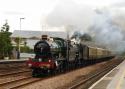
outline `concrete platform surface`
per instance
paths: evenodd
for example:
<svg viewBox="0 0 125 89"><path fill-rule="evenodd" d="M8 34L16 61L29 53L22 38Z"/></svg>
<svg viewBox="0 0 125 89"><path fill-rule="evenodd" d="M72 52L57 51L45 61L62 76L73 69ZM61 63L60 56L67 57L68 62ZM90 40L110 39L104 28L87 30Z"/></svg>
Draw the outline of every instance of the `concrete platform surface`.
<svg viewBox="0 0 125 89"><path fill-rule="evenodd" d="M122 62L122 63L113 69L99 80L91 86L90 87L89 89L125 89L125 61Z"/></svg>

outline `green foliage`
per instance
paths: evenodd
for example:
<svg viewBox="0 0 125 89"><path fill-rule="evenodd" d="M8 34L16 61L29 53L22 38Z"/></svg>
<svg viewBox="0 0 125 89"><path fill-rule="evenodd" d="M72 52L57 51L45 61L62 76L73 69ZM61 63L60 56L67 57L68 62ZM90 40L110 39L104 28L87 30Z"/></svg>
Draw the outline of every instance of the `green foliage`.
<svg viewBox="0 0 125 89"><path fill-rule="evenodd" d="M10 36L12 33L9 32L9 26L7 22L2 26L0 34L0 48L1 46L0 51L0 60L2 57L2 59L6 56L11 56L11 52L13 47L12 46Z"/></svg>
<svg viewBox="0 0 125 89"><path fill-rule="evenodd" d="M19 49L20 42L20 38L18 37L17 36L14 40L16 43L16 48Z"/></svg>
<svg viewBox="0 0 125 89"><path fill-rule="evenodd" d="M7 19L6 22L1 28L1 32L9 32L10 27L7 22Z"/></svg>
<svg viewBox="0 0 125 89"><path fill-rule="evenodd" d="M27 46L24 46L20 48L20 51L23 53L33 53L33 50L31 49Z"/></svg>
<svg viewBox="0 0 125 89"><path fill-rule="evenodd" d="M33 50L29 48L26 44L28 43L24 42L24 46L22 47L21 45L20 47L20 52L24 53L22 52L28 53L32 53L33 51ZM14 40L16 43L16 49L19 49L20 42L21 44L23 40L23 39L18 37L17 36Z"/></svg>

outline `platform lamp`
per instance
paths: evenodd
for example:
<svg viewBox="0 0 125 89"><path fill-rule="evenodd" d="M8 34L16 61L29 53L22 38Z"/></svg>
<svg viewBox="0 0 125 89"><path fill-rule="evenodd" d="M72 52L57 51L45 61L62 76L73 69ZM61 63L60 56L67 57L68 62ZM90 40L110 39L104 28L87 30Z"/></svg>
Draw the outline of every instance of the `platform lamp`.
<svg viewBox="0 0 125 89"><path fill-rule="evenodd" d="M18 55L18 59L20 59L20 49L21 37L19 37L19 42ZM25 19L26 18L20 18L20 30L21 32L21 23L22 25L21 21Z"/></svg>

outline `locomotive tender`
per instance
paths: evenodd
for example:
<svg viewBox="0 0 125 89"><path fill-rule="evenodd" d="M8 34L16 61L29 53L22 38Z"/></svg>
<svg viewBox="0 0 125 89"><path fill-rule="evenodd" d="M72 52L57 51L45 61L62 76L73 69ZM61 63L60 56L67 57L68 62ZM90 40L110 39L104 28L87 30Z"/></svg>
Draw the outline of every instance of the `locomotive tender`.
<svg viewBox="0 0 125 89"><path fill-rule="evenodd" d="M86 63L97 62L97 61L101 61L105 58L111 58L112 56L110 51L106 49L95 47L90 46L86 45L83 43L79 43L79 44L74 42L63 40L65 39L55 37L49 38L48 39L47 35L43 35L41 40L36 43L34 47L35 58L29 58L28 62L27 60L27 64L31 69L32 67L32 75L35 76L38 74L45 73L52 73L56 71L63 71L67 69L68 68L72 68L83 65Z"/></svg>

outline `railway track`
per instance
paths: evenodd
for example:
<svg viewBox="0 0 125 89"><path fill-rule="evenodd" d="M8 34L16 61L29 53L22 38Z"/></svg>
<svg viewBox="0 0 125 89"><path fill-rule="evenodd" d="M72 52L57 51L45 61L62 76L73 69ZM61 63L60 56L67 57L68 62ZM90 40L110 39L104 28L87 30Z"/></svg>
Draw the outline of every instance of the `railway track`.
<svg viewBox="0 0 125 89"><path fill-rule="evenodd" d="M74 82L76 83L72 85L67 89L88 89L90 86L91 85L103 76L107 73L114 68L123 61L121 60L118 61L112 65L110 67L109 65L104 68L104 69L96 71L96 72L90 74L85 78L84 76L83 80L81 77L80 81Z"/></svg>
<svg viewBox="0 0 125 89"><path fill-rule="evenodd" d="M25 66L24 64L16 65L11 64L5 65L7 64L3 65L0 64L0 72L12 71L24 69L28 69L28 68L25 63Z"/></svg>
<svg viewBox="0 0 125 89"><path fill-rule="evenodd" d="M41 80L43 79L37 78L32 78L31 76L27 76L27 77L18 78L15 80L8 81L6 82L0 83L0 89L17 89L17 88L25 85L30 84L37 81Z"/></svg>
<svg viewBox="0 0 125 89"><path fill-rule="evenodd" d="M26 59L25 61L23 60L0 60L0 71L8 70L9 68L9 70L12 69L22 68L26 67Z"/></svg>
<svg viewBox="0 0 125 89"><path fill-rule="evenodd" d="M11 60L6 61L5 59L5 61L3 60L1 61L0 62L0 77L8 76L20 73L22 73L31 71L26 65L25 61L23 60L15 60L9 61Z"/></svg>
<svg viewBox="0 0 125 89"><path fill-rule="evenodd" d="M20 87L25 85L30 84L37 81L42 80L42 78L32 78L31 74L31 70L27 68L26 63L25 65L25 61L0 61L0 89L17 89L17 87Z"/></svg>
<svg viewBox="0 0 125 89"><path fill-rule="evenodd" d="M115 67L120 63L122 62L120 61L116 61L118 62L113 63L115 62L111 63L115 65L111 66L107 65L107 67L106 67L102 70L101 71L99 70L91 73L91 74L84 76L84 81L83 78L79 78L82 80L80 81L76 84L68 88L68 89L83 89L88 89L88 86L94 82L95 82L95 79L96 81L99 77L100 76L101 77L113 68ZM22 89L29 85L31 85L31 84L36 82L45 80L50 78L57 77L58 77L58 75L59 75L63 75L64 74L60 74L53 76L52 76L41 78L31 78L31 77L21 80L23 79L16 81L18 82L12 82L14 83L9 82L12 84L7 84L3 86L6 87L4 86L8 87L10 89ZM87 85L83 87L85 88L83 88L82 84L83 85ZM97 79L94 77L98 76ZM63 88L66 89L67 89L67 88ZM80 87L82 86L82 88ZM59 89L61 89L60 87Z"/></svg>
<svg viewBox="0 0 125 89"><path fill-rule="evenodd" d="M17 74L21 73L30 72L32 70L23 70L19 71L18 72L16 71L3 73L0 74L0 77L8 76Z"/></svg>
<svg viewBox="0 0 125 89"><path fill-rule="evenodd" d="M55 77L59 76L57 75L61 75L63 74L59 74L47 77L41 78L32 78L30 74L27 76L24 75L24 74L20 74L24 76L22 77L17 77L17 79L13 79L8 81L2 82L0 82L0 89L15 89L22 88L36 82L50 78ZM95 80L96 80L99 78L95 79L96 75L97 76L100 76L101 77L106 73L116 66L117 65L113 65L111 68L111 66L106 68L102 71L96 71L96 73L91 73L91 74L87 76L87 79L86 76L84 80L81 78L82 81L80 81L76 84L72 86L71 86L67 89L88 89L86 88L78 88L82 86L83 87L82 85L88 85L91 83L88 84L88 82L92 81L93 79L95 83ZM12 73L0 74L0 77L4 77L9 76L7 77L14 75L15 76L19 74L19 73L23 73L27 72L28 73L30 71L31 74L31 70L26 70L27 71L14 72L11 74ZM117 62L114 64L119 64L121 61ZM71 71L72 70L65 72L66 73ZM87 86L83 86L85 87Z"/></svg>
<svg viewBox="0 0 125 89"><path fill-rule="evenodd" d="M27 84L35 82L42 79L38 78L32 78L31 73L31 71L29 70L24 70L26 71L22 71L16 72L16 71L12 73L0 74L0 78L1 76L0 81L0 89L11 89L15 88L16 89L16 87L17 87Z"/></svg>

